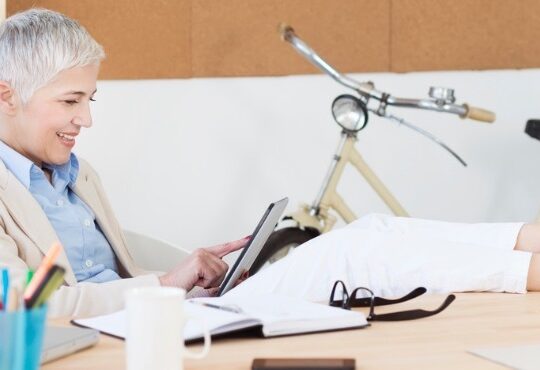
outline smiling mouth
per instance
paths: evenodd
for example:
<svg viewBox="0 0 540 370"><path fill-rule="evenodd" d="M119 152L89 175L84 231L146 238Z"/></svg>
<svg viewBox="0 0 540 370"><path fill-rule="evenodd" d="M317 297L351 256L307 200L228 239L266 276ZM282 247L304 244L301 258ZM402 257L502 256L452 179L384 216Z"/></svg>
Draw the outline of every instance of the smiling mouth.
<svg viewBox="0 0 540 370"><path fill-rule="evenodd" d="M55 133L61 138L67 141L71 141L70 142L75 140L75 136L73 135L66 134L64 133L59 132Z"/></svg>

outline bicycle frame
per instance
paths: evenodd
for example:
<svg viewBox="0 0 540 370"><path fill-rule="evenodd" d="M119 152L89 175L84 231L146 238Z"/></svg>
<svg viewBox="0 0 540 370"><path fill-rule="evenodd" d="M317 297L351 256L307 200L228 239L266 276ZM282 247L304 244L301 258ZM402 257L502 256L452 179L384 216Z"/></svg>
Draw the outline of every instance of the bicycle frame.
<svg viewBox="0 0 540 370"><path fill-rule="evenodd" d="M300 209L289 216L303 228L312 228L317 230L321 233L331 230L337 219L329 210L334 210L345 222L349 223L357 219L357 218L337 191L337 187L340 181L344 170L347 164L352 165L361 175L396 216L409 216L406 211L364 160L360 154L356 149L355 145L357 138L355 134L342 132L339 144L315 202L311 206L305 205L301 205Z"/></svg>

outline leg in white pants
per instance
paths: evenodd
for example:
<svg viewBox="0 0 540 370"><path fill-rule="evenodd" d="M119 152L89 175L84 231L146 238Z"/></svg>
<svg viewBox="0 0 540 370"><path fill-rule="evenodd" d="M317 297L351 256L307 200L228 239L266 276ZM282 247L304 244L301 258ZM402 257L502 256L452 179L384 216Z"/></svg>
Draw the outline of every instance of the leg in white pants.
<svg viewBox="0 0 540 370"><path fill-rule="evenodd" d="M525 293L531 253L513 250L522 223L462 224L375 215L370 214L341 229L319 236L293 251L291 255L250 278L227 294L231 296L239 295L246 297L252 294L270 293L300 297L313 301L328 301L332 284L340 278L351 289L360 286L368 287L381 296L397 296L405 294L417 287L424 286L431 292L487 291Z"/></svg>

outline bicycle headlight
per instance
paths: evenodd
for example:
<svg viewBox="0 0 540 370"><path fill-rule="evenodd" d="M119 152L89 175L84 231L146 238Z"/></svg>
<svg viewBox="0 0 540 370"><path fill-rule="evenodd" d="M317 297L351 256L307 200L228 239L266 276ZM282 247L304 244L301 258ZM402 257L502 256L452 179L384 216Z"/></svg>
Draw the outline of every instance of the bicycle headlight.
<svg viewBox="0 0 540 370"><path fill-rule="evenodd" d="M359 98L348 94L344 94L335 98L332 104L332 114L336 123L344 129L349 132L355 133L361 130L366 126L368 118L368 114L366 106Z"/></svg>

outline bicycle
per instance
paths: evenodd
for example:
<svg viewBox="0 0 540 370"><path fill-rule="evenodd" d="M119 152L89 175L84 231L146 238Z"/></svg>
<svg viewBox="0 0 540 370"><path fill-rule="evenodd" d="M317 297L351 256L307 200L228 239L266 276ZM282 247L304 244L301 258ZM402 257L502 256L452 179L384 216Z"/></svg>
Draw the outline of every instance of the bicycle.
<svg viewBox="0 0 540 370"><path fill-rule="evenodd" d="M421 99L399 98L382 91L377 90L372 82L359 82L342 74L320 57L310 46L297 36L292 27L282 24L279 29L282 40L289 43L303 57L343 86L353 90L358 96L346 94L336 97L332 104L332 116L341 129L341 138L317 197L311 205L301 204L297 211L285 216L280 222L270 237L250 270L252 275L268 263L272 263L288 254L293 248L315 237L332 229L337 220L332 211L348 224L357 218L336 190L346 164L351 164L363 177L392 212L395 216L408 216L408 213L367 164L355 147L359 132L366 127L370 113L383 118L389 119L416 131L439 145L466 167L465 161L443 142L428 132L386 111L389 106L404 108L422 109L458 115L462 119L466 118L484 122L494 122L495 114L490 111L464 104L456 104L453 88L431 87L429 91L429 99ZM291 221L295 224L292 226L284 226Z"/></svg>

